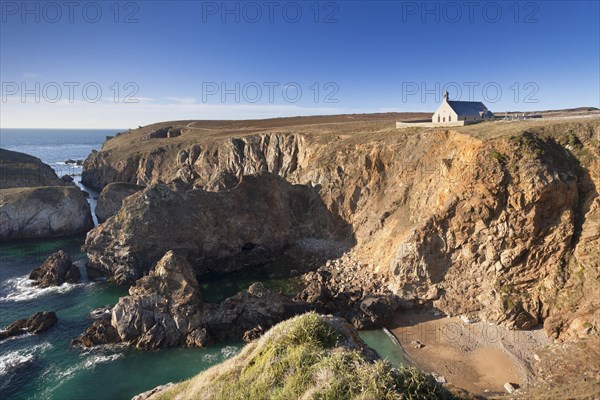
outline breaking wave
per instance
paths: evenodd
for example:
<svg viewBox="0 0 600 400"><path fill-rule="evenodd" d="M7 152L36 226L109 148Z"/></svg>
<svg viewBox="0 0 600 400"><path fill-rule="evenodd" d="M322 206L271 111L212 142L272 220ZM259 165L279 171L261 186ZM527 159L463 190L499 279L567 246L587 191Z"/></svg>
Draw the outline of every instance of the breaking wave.
<svg viewBox="0 0 600 400"><path fill-rule="evenodd" d="M54 286L43 288L32 285L32 282L27 275L9 279L8 279L0 284L3 293L7 293L6 295L0 298L0 303L7 302L17 302L30 300L51 293L65 293L75 288L84 286L90 283L79 283L75 284L65 283L59 286Z"/></svg>
<svg viewBox="0 0 600 400"><path fill-rule="evenodd" d="M39 344L23 349L16 350L0 356L0 377L1 377L14 370L29 363L53 346L48 342L43 343Z"/></svg>

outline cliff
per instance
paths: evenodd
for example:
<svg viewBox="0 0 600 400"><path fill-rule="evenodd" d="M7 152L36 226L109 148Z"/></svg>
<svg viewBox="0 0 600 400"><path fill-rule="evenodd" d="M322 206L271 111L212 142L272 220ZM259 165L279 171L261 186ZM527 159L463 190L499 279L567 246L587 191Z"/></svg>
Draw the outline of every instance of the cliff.
<svg viewBox="0 0 600 400"><path fill-rule="evenodd" d="M8 189L0 190L0 240L34 238L42 238L64 236L87 232L93 225L89 205L80 189L76 187L63 187L52 186L48 187Z"/></svg>
<svg viewBox="0 0 600 400"><path fill-rule="evenodd" d="M39 158L26 154L0 148L0 189L26 187L53 186L64 186L65 182L58 177L52 168L48 165L43 163Z"/></svg>
<svg viewBox="0 0 600 400"><path fill-rule="evenodd" d="M600 318L596 296L583 296L598 291L598 118L568 122L532 121L488 123L448 130L394 130L388 119L351 120L302 124L301 118L271 126L272 121L225 122L221 121L163 123L127 132L105 143L103 149L86 159L84 178L98 188L114 180L149 186L170 182L170 189L159 185L127 198L119 214L89 234L86 245L93 266L120 280L123 273L108 271L134 269L131 278L146 270L171 246L187 248L191 264L231 266L231 258L240 267L253 259L243 251L246 241L275 252L298 239L317 236L345 244L359 268L344 264L346 291L388 290L407 301L429 304L450 315L461 314L526 330L543 321L549 335L562 338L585 336L599 332ZM281 186L298 187L316 208L290 219L290 200L299 194L281 196ZM151 246L132 239L141 232L153 245L170 242L154 254ZM275 186L264 172L284 178ZM250 192L245 181L251 173L256 186ZM262 228L271 233L265 236L257 234ZM208 237L229 238L211 242ZM176 130L179 135L160 134ZM271 187L261 193L259 186Z"/></svg>
<svg viewBox="0 0 600 400"><path fill-rule="evenodd" d="M156 185L126 198L119 213L88 233L84 248L89 258L88 269L93 276L108 276L120 283L132 283L143 275L169 250L176 250L186 255L187 260L197 267L197 274L213 270L224 270L238 269L246 264L256 264L267 260L302 238L334 239L345 234L349 231L340 219L330 213L321 202L316 190L307 185L291 185L281 178L268 173L261 173L253 176L245 176L235 189L219 192L210 192L200 189L184 191L177 190L165 185Z"/></svg>

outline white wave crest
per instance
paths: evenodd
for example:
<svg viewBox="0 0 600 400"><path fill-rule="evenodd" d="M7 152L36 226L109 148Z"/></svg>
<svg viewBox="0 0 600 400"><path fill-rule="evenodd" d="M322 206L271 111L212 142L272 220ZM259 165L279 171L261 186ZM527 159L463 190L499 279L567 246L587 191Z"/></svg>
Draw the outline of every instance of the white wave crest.
<svg viewBox="0 0 600 400"><path fill-rule="evenodd" d="M66 369L56 372L57 377L61 383L69 379L77 372L83 370L88 370L92 369L97 365L102 363L115 361L124 355L117 353L115 354L106 355L104 354L97 354L89 356L85 358L80 362Z"/></svg>
<svg viewBox="0 0 600 400"><path fill-rule="evenodd" d="M233 357L234 356L238 353L239 349L238 347L234 346L227 346L221 349L221 353L224 357L229 358Z"/></svg>
<svg viewBox="0 0 600 400"><path fill-rule="evenodd" d="M115 353L117 354L104 355L100 354L89 357L81 364L84 369L92 369L98 364L115 361L123 356L123 354Z"/></svg>
<svg viewBox="0 0 600 400"><path fill-rule="evenodd" d="M90 283L79 283L75 284L65 283L59 286L54 286L43 288L32 285L33 281L29 279L28 275L24 275L19 277L8 279L1 284L3 291L8 292L4 297L0 297L0 303L5 302L17 302L30 300L51 293L65 293L75 288L84 286Z"/></svg>
<svg viewBox="0 0 600 400"><path fill-rule="evenodd" d="M15 369L32 361L33 359L52 347L52 346L48 341L40 344L23 349L16 350L0 356L0 377Z"/></svg>
<svg viewBox="0 0 600 400"><path fill-rule="evenodd" d="M66 382L73 378L76 373L83 370L90 370L100 363L112 362L124 356L120 353L108 354L100 353L94 350L90 350L80 354L81 359L83 360L67 368L62 369L56 365L51 365L42 375L46 381L54 383L43 392L39 398L42 399L46 399L52 397L52 393Z"/></svg>
<svg viewBox="0 0 600 400"><path fill-rule="evenodd" d="M25 332L25 333L14 336L9 337L1 341L0 343L3 345L10 341L22 339L31 336L33 336L33 334L29 332Z"/></svg>
<svg viewBox="0 0 600 400"><path fill-rule="evenodd" d="M207 363L216 363L218 360L218 358L216 354L206 354L202 355L202 360Z"/></svg>

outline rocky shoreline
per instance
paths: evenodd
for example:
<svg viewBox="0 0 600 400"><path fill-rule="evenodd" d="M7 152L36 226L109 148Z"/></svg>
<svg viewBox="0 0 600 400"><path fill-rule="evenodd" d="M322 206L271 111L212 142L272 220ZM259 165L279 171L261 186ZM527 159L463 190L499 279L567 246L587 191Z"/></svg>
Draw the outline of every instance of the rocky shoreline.
<svg viewBox="0 0 600 400"><path fill-rule="evenodd" d="M394 295L365 295L360 302L345 293L332 298L315 296L315 287L308 286L293 299L267 289L263 284L257 283L218 304L203 301L198 279L194 269L185 256L169 250L148 274L137 281L129 290L129 296L121 298L109 313L99 313L99 317L72 344L88 347L106 344L122 343L142 349L153 349L176 346L204 347L216 340L234 339L248 341L254 340L271 327L288 318L314 310L344 317L359 329L381 327L390 321L399 305ZM330 293L328 284L319 280L319 294ZM335 310L330 309L333 303Z"/></svg>
<svg viewBox="0 0 600 400"><path fill-rule="evenodd" d="M4 241L67 236L84 233L93 228L93 220L91 215L90 206L81 190L72 183L59 178L51 167L43 163L37 158L26 154L0 149L0 240Z"/></svg>

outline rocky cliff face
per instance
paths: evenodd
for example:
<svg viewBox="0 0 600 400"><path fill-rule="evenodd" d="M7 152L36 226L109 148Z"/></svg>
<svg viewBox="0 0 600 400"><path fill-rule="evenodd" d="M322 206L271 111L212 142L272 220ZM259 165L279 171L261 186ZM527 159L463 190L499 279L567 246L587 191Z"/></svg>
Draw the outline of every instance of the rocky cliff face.
<svg viewBox="0 0 600 400"><path fill-rule="evenodd" d="M196 332L200 322L202 310L202 305L198 283L191 267L183 258L177 256L172 252L168 252L157 264L155 269L148 275L138 281L136 285L131 287L130 296L122 298L112 311L112 318L111 323L115 328L121 340L130 343L140 348L149 348L168 347L192 341L199 336L206 336L206 332L202 333ZM198 345L204 344L207 340L202 340Z"/></svg>
<svg viewBox="0 0 600 400"><path fill-rule="evenodd" d="M38 158L22 153L6 150L0 148L0 189L26 187L53 186L64 186L65 182L58 177L54 171L49 165L45 164Z"/></svg>
<svg viewBox="0 0 600 400"><path fill-rule="evenodd" d="M225 270L238 268L244 264L264 261L301 238L312 237L331 239L344 235L345 224L330 214L321 202L317 193L311 186L293 185L271 174L265 173L252 176L245 176L238 186L231 190L219 192L209 192L202 190L177 191L165 185L156 185L125 199L123 207L116 216L89 232L84 247L88 254L90 273L107 276L118 282L133 282L144 274L168 250L181 251L200 273L213 269Z"/></svg>
<svg viewBox="0 0 600 400"><path fill-rule="evenodd" d="M100 187L116 179L146 185L167 182L179 190L199 186L205 191L173 192L161 186L127 198L120 214L90 234L87 244L93 264L106 272L112 269L134 272L111 272L115 277L137 277L157 255L145 259L137 254L152 254L152 250L131 238L141 233L154 244L160 240L152 235L160 230L135 227L154 223L148 216L169 209L173 228L162 230L161 239L176 247L200 237L233 237L232 243L193 244L190 260L202 266L208 260L231 258L247 243L258 243L244 232L245 227L261 223L266 227L287 227L294 235L278 233L263 236L261 243L281 243L306 234L290 226L312 225L328 214L328 220L338 218L351 227L348 232L336 230L337 236L355 242L351 257L360 261L361 268L340 268L353 276L343 279L349 292L354 282L367 282L376 277L380 292L390 291L405 300L429 304L449 314L459 314L525 329L544 321L549 334L565 338L598 333L600 321L597 303L583 293L597 293L599 282L598 249L598 119L564 123L540 121L505 124L483 124L446 131L432 129L400 131L387 128L384 122L362 122L280 127L259 131L250 128L208 127L186 123L178 137L157 139L148 136L153 127L127 133L106 143L102 151L91 156L85 163L87 183ZM225 200L243 191L245 175L265 170L290 182L314 189L315 201L327 210L292 219L275 205L286 201L254 188L253 195L240 196L256 219L241 216L238 203ZM200 213L192 204L211 204L213 195L229 212L225 213L202 206L218 219L194 219ZM211 234L197 233L185 222L192 218ZM224 221L239 221L239 233ZM242 180L241 188L231 189Z"/></svg>
<svg viewBox="0 0 600 400"><path fill-rule="evenodd" d="M202 187L208 190L216 190L234 187L242 176L262 172L269 172L285 177L296 171L304 136L292 134L267 134L240 138L229 138L205 143L164 147L159 145L146 154L124 155L117 151L103 151L91 154L85 162L82 182L86 185L100 189L112 182L127 182L145 185L160 182L171 182L175 181L185 184L189 189L193 186ZM113 153L121 159L115 163ZM151 137L144 141L152 141Z"/></svg>
<svg viewBox="0 0 600 400"><path fill-rule="evenodd" d="M128 183L117 182L106 185L99 196L95 211L99 224L105 221L109 218L118 213L124 199L125 198L143 189L145 187Z"/></svg>
<svg viewBox="0 0 600 400"><path fill-rule="evenodd" d="M0 190L0 240L6 240L30 238L41 238L72 235L79 233L84 233L93 227L93 222L89 204L79 188L70 186L50 186L46 187L4 189Z"/></svg>
<svg viewBox="0 0 600 400"><path fill-rule="evenodd" d="M51 167L43 163L37 158L21 153L0 149L0 240L39 238L70 235L85 232L93 227L93 222L89 205L84 196L83 192L72 183L67 183L59 178L54 172Z"/></svg>

